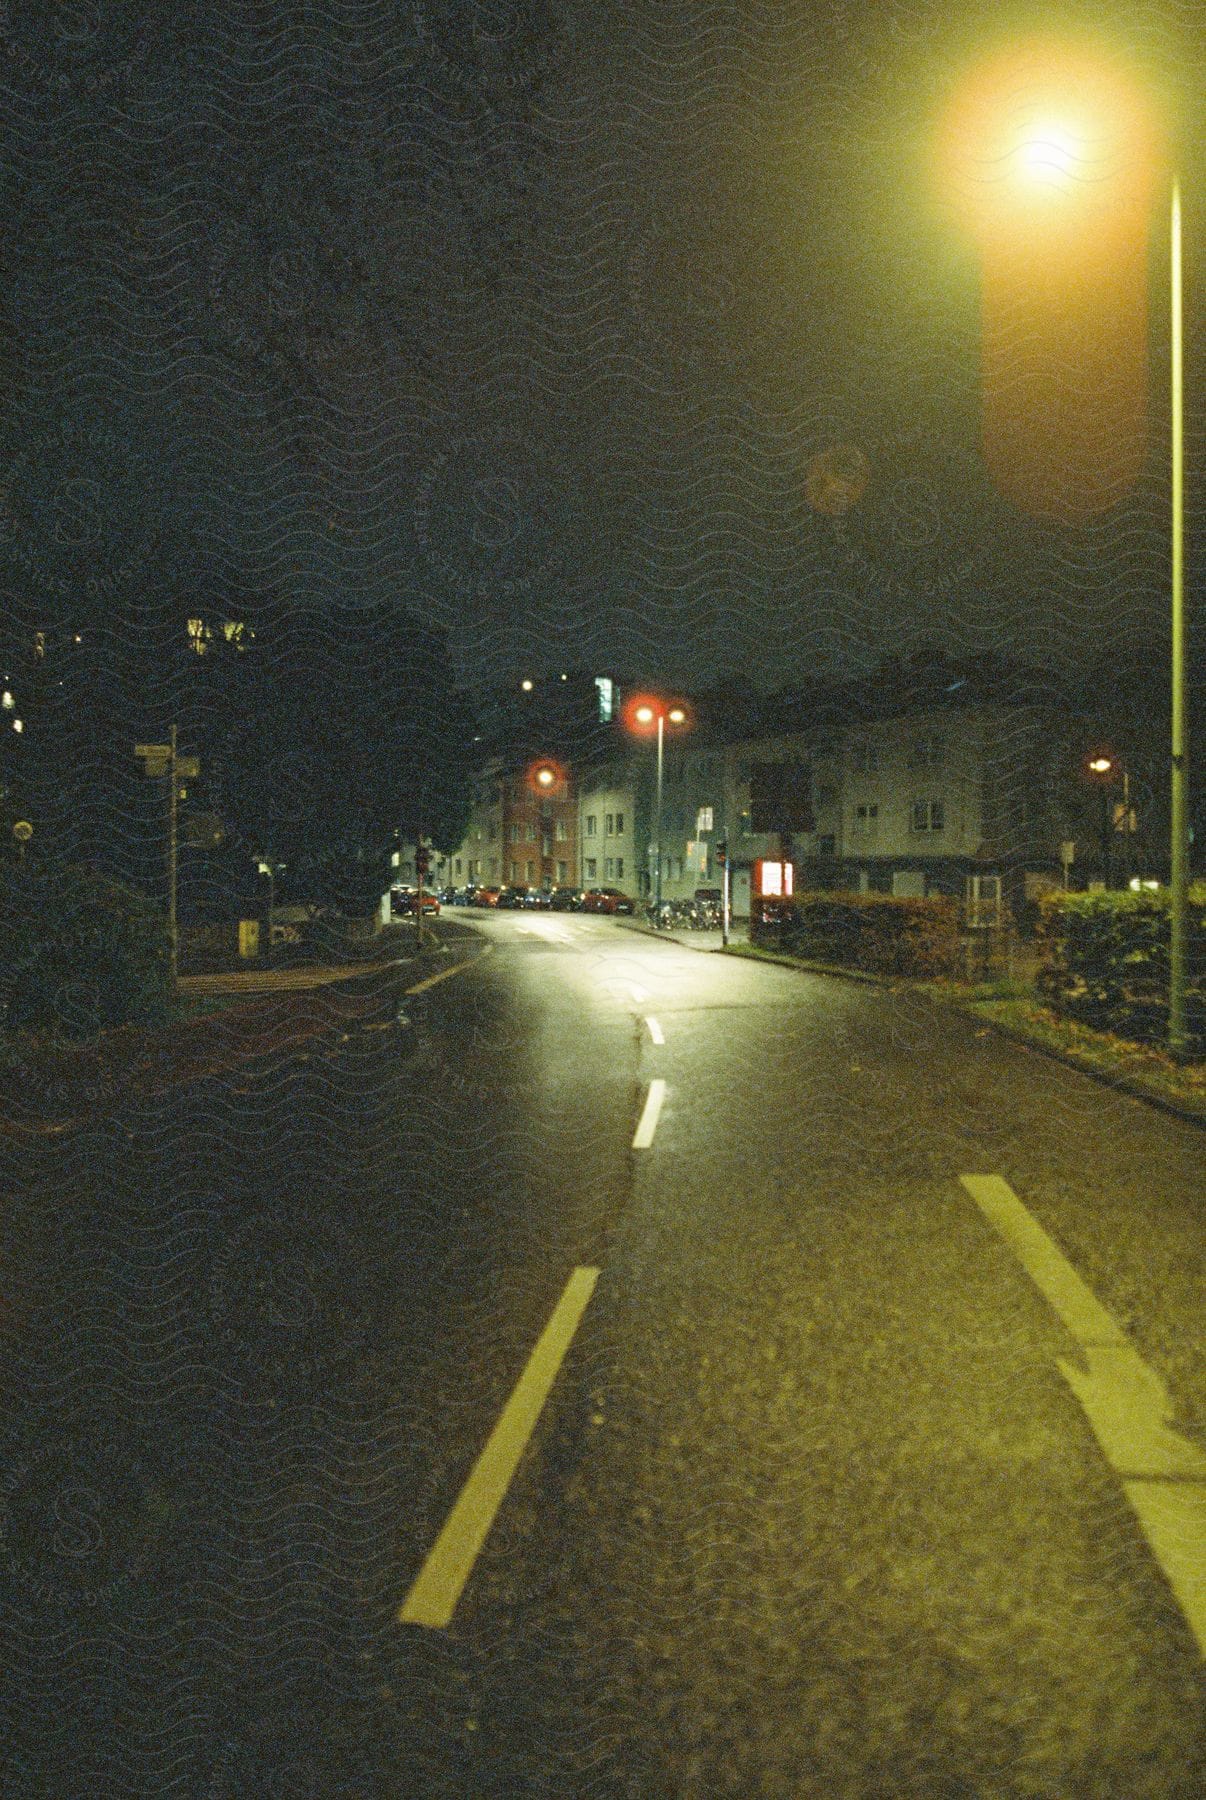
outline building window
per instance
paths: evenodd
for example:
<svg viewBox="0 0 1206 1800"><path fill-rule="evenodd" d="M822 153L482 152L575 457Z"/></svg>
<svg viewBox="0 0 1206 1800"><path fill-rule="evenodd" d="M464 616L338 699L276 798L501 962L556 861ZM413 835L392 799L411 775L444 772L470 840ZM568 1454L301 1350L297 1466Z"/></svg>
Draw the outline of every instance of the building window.
<svg viewBox="0 0 1206 1800"><path fill-rule="evenodd" d="M605 877L610 880L614 878L614 858L608 857L604 861Z"/></svg>
<svg viewBox="0 0 1206 1800"><path fill-rule="evenodd" d="M855 834L864 836L874 834L877 827L878 813L878 804L860 804L855 806L853 817L853 829Z"/></svg>
<svg viewBox="0 0 1206 1800"><path fill-rule="evenodd" d="M935 832L944 830L944 808L941 800L917 800L912 805L912 829L916 832Z"/></svg>
<svg viewBox="0 0 1206 1800"><path fill-rule="evenodd" d="M618 812L615 816L615 829L616 835L622 835L624 831L624 816L622 812Z"/></svg>
<svg viewBox="0 0 1206 1800"><path fill-rule="evenodd" d="M595 858L587 858L584 863L586 880L594 880L597 876L597 863Z"/></svg>
<svg viewBox="0 0 1206 1800"><path fill-rule="evenodd" d="M836 851L836 840L834 835L818 836L817 845L817 853L820 858L834 858Z"/></svg>
<svg viewBox="0 0 1206 1800"><path fill-rule="evenodd" d="M587 815L585 821L585 835L588 837L594 837L597 832L597 815Z"/></svg>
<svg viewBox="0 0 1206 1800"><path fill-rule="evenodd" d="M614 814L608 813L605 818L605 835L609 837L615 835L615 821Z"/></svg>
<svg viewBox="0 0 1206 1800"><path fill-rule="evenodd" d="M519 879L519 865L517 861L512 860L511 865L511 879L512 883L517 883Z"/></svg>
<svg viewBox="0 0 1206 1800"><path fill-rule="evenodd" d="M911 749L910 761L913 767L932 768L942 767L945 756L945 739L939 736L925 736L914 740Z"/></svg>
<svg viewBox="0 0 1206 1800"><path fill-rule="evenodd" d="M520 842L520 823L517 821L513 821L510 826L510 833L509 831L510 840L513 844Z"/></svg>
<svg viewBox="0 0 1206 1800"><path fill-rule="evenodd" d="M462 874L462 859L458 857L455 861L454 867L455 871L455 875L459 878Z"/></svg>
<svg viewBox="0 0 1206 1800"><path fill-rule="evenodd" d="M533 860L527 860L525 865L526 869L526 874L525 878L527 883L531 884L534 878L535 866Z"/></svg>
<svg viewBox="0 0 1206 1800"><path fill-rule="evenodd" d="M489 823L488 828L488 839L491 843L497 841L498 830L498 826L496 821L492 819Z"/></svg>
<svg viewBox="0 0 1206 1800"><path fill-rule="evenodd" d="M564 817L558 817L555 823L555 836L557 842L566 842L568 839L568 832L567 823Z"/></svg>
<svg viewBox="0 0 1206 1800"><path fill-rule="evenodd" d="M615 859L615 874L617 879L622 879L624 875L624 860L622 856Z"/></svg>
<svg viewBox="0 0 1206 1800"><path fill-rule="evenodd" d="M852 767L855 772L865 774L876 773L879 769L879 755L877 746L866 741L859 741L852 746Z"/></svg>
<svg viewBox="0 0 1206 1800"><path fill-rule="evenodd" d="M564 861L558 861L557 866L557 880L559 885L565 885L568 881L568 864Z"/></svg>

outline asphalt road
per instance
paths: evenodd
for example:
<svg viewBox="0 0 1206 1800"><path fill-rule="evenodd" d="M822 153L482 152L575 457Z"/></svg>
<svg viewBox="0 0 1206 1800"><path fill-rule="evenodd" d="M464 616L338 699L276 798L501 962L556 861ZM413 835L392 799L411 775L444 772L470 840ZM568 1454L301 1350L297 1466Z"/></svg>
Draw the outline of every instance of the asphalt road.
<svg viewBox="0 0 1206 1800"><path fill-rule="evenodd" d="M336 1032L303 1054L145 1100L54 1143L0 1146L8 1225L0 1300L0 1793L24 1796L751 1796L1198 1796L1206 1787L1202 1580L1206 1475L1206 1358L1201 1347L1203 1134L910 995L698 952L596 918L514 914L440 921L450 954L413 972L411 1055L390 1031Z"/></svg>

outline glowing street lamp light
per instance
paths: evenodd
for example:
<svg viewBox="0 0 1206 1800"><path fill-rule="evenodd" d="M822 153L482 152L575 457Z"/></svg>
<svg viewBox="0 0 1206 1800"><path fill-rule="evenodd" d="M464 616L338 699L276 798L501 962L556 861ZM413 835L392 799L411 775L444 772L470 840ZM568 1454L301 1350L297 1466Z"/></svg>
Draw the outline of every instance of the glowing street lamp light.
<svg viewBox="0 0 1206 1800"><path fill-rule="evenodd" d="M660 925L662 898L662 864L664 730L667 723L676 728L683 728L688 722L686 710L679 704L668 704L663 698L640 699L631 707L630 718L636 726L647 728L656 722L656 780L655 823L656 839L655 922Z"/></svg>
<svg viewBox="0 0 1206 1800"><path fill-rule="evenodd" d="M1051 310L1043 321L1062 355L1088 369L1087 409L1051 429L1066 387L1066 367L1056 363L1046 372L1052 405L1011 421L1001 409L1023 384L1017 381L1018 293L991 295L985 282L986 347L991 306L1001 314L994 327L1001 380L986 384L985 409L997 408L984 448L1001 486L1025 504L1038 495L1058 448L1075 467L1087 493L1053 497L1048 511L1079 502L1082 513L1103 511L1138 476L1147 385L1144 257L1153 178L1162 161L1153 110L1123 69L1101 53L1038 39L985 63L951 107L938 148L943 186L962 190L957 199L996 275L1022 272L1029 300L1042 286ZM1171 540L1170 921L1169 1046L1175 1056L1186 1052L1186 919L1189 809L1185 685L1182 253L1180 185L1174 170L1169 181ZM1042 435L1049 469L1032 449Z"/></svg>

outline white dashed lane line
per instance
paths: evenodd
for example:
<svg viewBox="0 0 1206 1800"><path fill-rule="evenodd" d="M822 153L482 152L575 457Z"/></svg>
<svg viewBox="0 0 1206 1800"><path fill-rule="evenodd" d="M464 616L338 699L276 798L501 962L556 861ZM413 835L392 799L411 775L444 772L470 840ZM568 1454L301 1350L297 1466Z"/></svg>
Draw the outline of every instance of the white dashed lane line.
<svg viewBox="0 0 1206 1800"><path fill-rule="evenodd" d="M1202 1652L1206 1657L1206 1454L1172 1428L1173 1408L1163 1380L1139 1355L1120 1326L1083 1281L1055 1243L1000 1176L993 1175L960 1175L962 1186L1012 1250L1078 1346L1085 1368L1058 1357L1057 1367L1080 1404L1104 1454L1115 1473Z"/></svg>
<svg viewBox="0 0 1206 1800"><path fill-rule="evenodd" d="M651 1081L643 1112L632 1142L632 1149L643 1149L651 1146L666 1092L666 1081L659 1078Z"/></svg>
<svg viewBox="0 0 1206 1800"><path fill-rule="evenodd" d="M646 1020L652 1042L656 1045L663 1045L665 1041L664 1035L657 1019L649 1015Z"/></svg>

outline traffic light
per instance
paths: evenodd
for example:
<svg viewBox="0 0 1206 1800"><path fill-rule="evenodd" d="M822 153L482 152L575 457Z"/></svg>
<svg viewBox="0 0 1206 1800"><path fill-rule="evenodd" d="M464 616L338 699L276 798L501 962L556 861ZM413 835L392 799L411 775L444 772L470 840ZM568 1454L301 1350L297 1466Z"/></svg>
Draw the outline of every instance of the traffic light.
<svg viewBox="0 0 1206 1800"><path fill-rule="evenodd" d="M727 842L726 838L720 838L717 843L716 850L716 856L717 866L722 869L726 867L728 859Z"/></svg>
<svg viewBox="0 0 1206 1800"><path fill-rule="evenodd" d="M420 844L416 847L415 864L417 873L420 878L427 875L429 869L431 852L427 846Z"/></svg>

